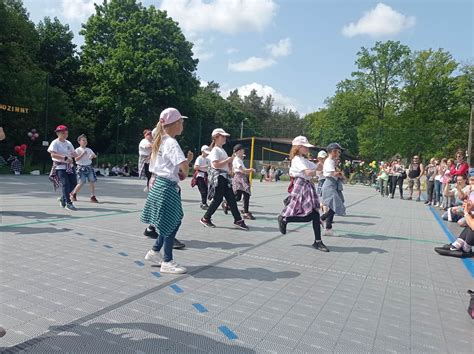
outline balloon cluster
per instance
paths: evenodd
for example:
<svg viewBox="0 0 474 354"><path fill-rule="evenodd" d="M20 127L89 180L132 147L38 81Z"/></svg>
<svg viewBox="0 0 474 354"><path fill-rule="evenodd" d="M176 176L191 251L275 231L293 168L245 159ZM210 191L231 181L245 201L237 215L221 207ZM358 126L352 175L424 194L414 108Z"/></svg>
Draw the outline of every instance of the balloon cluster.
<svg viewBox="0 0 474 354"><path fill-rule="evenodd" d="M29 138L33 141L35 141L38 137L39 139L39 134L36 129L31 129L31 131L27 134Z"/></svg>
<svg viewBox="0 0 474 354"><path fill-rule="evenodd" d="M22 157L26 155L27 144L23 144L22 145L16 146L14 148L15 152L20 156Z"/></svg>
<svg viewBox="0 0 474 354"><path fill-rule="evenodd" d="M369 165L371 168L375 169L377 166L377 162L376 161L372 161Z"/></svg>

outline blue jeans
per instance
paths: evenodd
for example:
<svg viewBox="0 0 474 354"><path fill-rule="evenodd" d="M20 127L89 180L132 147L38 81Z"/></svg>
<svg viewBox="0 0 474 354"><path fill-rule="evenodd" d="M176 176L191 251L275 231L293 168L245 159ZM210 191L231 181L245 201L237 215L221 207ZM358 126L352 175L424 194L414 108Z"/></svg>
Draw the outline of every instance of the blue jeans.
<svg viewBox="0 0 474 354"><path fill-rule="evenodd" d="M60 180L61 187L62 191L62 195L61 199L63 204L67 204L71 203L70 197L70 193L73 191L76 186L77 182L76 175L75 173L68 174L65 169L58 169L60 170L56 170L56 172Z"/></svg>
<svg viewBox="0 0 474 354"><path fill-rule="evenodd" d="M435 196L434 202L437 203L439 203L441 200L441 188L442 184L441 184L440 180L436 180L433 182L435 182L434 186Z"/></svg>
<svg viewBox="0 0 474 354"><path fill-rule="evenodd" d="M173 232L167 237L165 237L161 235L159 235L155 242L154 246L151 248L155 251L159 252L163 246L163 251L164 255L163 258L164 262L168 262L172 261L173 257L172 253L174 240L180 226L180 223ZM159 229L158 232L159 234Z"/></svg>

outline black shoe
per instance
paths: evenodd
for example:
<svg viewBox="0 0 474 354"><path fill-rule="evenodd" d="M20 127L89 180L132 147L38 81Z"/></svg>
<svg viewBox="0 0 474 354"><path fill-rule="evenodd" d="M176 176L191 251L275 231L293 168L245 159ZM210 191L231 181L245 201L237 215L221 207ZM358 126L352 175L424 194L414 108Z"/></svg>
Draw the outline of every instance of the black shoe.
<svg viewBox="0 0 474 354"><path fill-rule="evenodd" d="M181 242L177 239L175 237L173 244L173 249L181 249L185 248L185 244Z"/></svg>
<svg viewBox="0 0 474 354"><path fill-rule="evenodd" d="M435 247L435 250L449 250L451 248L451 244L446 244L440 247Z"/></svg>
<svg viewBox="0 0 474 354"><path fill-rule="evenodd" d="M280 214L278 217L278 221L279 229L281 233L281 234L285 235L287 231L287 224L283 217Z"/></svg>
<svg viewBox="0 0 474 354"><path fill-rule="evenodd" d="M200 208L204 210L206 210L210 207L206 204L200 204Z"/></svg>
<svg viewBox="0 0 474 354"><path fill-rule="evenodd" d="M391 194L390 199L394 199L394 195L392 195Z"/></svg>
<svg viewBox="0 0 474 354"><path fill-rule="evenodd" d="M315 241L312 245L314 248L323 252L329 252L329 249L324 245L322 241Z"/></svg>
<svg viewBox="0 0 474 354"><path fill-rule="evenodd" d="M213 228L217 227L212 223L210 219L201 218L200 221L200 223L206 227Z"/></svg>
<svg viewBox="0 0 474 354"><path fill-rule="evenodd" d="M419 196L416 200L416 202L420 202L421 200Z"/></svg>
<svg viewBox="0 0 474 354"><path fill-rule="evenodd" d="M153 239L157 239L158 237L158 235L155 228L151 228L147 227L144 232L144 235L148 237Z"/></svg>
<svg viewBox="0 0 474 354"><path fill-rule="evenodd" d="M247 225L245 224L244 220L241 220L234 222L234 225L239 228L243 230L248 231L249 229Z"/></svg>

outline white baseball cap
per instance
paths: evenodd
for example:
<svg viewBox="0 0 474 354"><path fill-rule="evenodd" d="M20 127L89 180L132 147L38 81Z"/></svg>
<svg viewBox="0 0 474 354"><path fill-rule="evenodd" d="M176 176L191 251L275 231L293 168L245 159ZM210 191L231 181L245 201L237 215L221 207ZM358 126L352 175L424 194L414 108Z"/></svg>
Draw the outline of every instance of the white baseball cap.
<svg viewBox="0 0 474 354"><path fill-rule="evenodd" d="M216 135L229 136L231 135L226 132L221 128L217 128L215 129L214 129L211 135L213 137L217 136Z"/></svg>
<svg viewBox="0 0 474 354"><path fill-rule="evenodd" d="M211 151L208 145L203 145L201 148L201 152L204 152L209 153Z"/></svg>
<svg viewBox="0 0 474 354"><path fill-rule="evenodd" d="M189 117L183 116L182 116L180 112L175 108L168 108L164 110L163 110L160 115L160 121L162 125L166 125L171 124L181 119L186 119Z"/></svg>
<svg viewBox="0 0 474 354"><path fill-rule="evenodd" d="M293 139L292 144L294 146L301 146L310 147L314 147L314 145L310 144L308 140L305 136L298 136Z"/></svg>
<svg viewBox="0 0 474 354"><path fill-rule="evenodd" d="M325 158L327 157L327 153L323 150L321 150L320 152L319 150L317 157L320 158Z"/></svg>

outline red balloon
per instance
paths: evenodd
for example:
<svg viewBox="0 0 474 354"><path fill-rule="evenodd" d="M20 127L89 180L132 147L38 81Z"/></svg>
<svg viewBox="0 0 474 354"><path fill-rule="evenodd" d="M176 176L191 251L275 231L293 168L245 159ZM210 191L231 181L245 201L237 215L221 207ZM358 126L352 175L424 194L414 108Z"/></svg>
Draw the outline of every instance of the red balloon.
<svg viewBox="0 0 474 354"><path fill-rule="evenodd" d="M26 144L22 144L21 147L21 149L26 150L27 149L27 145Z"/></svg>
<svg viewBox="0 0 474 354"><path fill-rule="evenodd" d="M15 152L20 152L18 151L22 150L20 146L15 146L14 148Z"/></svg>
<svg viewBox="0 0 474 354"><path fill-rule="evenodd" d="M19 156L23 157L24 155L25 157L26 151L25 150L22 150L18 151Z"/></svg>

